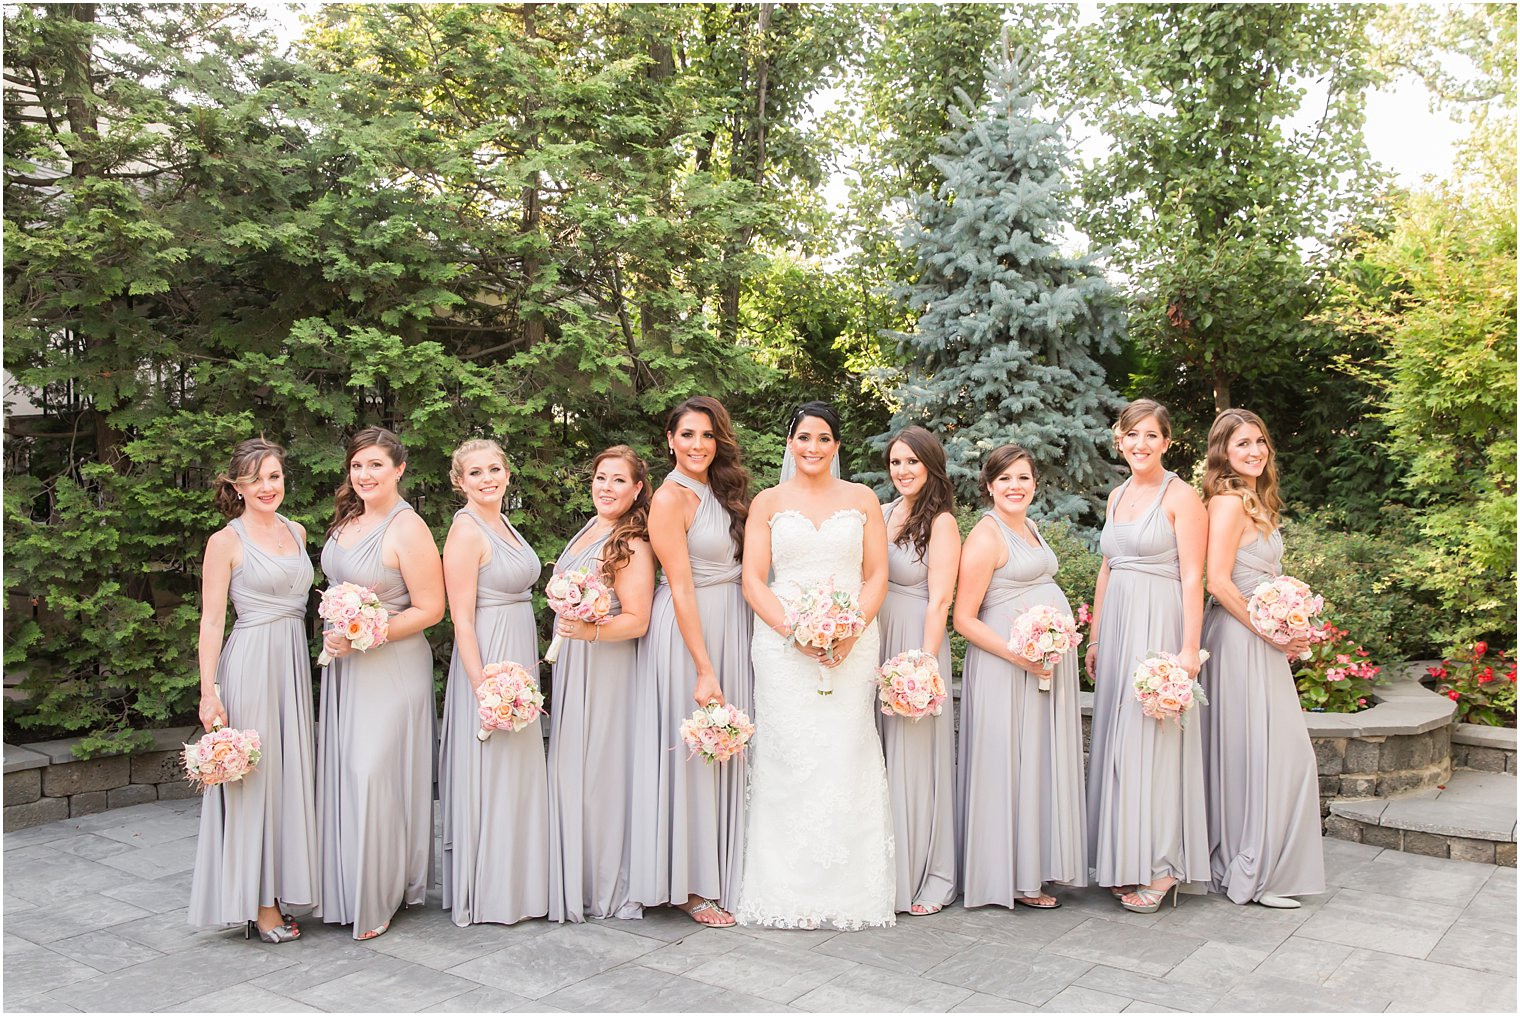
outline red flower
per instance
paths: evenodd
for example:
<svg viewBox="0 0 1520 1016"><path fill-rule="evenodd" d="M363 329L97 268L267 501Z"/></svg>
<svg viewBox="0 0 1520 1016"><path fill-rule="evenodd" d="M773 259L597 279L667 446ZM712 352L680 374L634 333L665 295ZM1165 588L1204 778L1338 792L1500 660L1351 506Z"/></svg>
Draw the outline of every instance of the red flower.
<svg viewBox="0 0 1520 1016"><path fill-rule="evenodd" d="M1490 683L1495 679L1491 668L1487 668L1478 678L1478 683L1483 684Z"/></svg>
<svg viewBox="0 0 1520 1016"><path fill-rule="evenodd" d="M1451 689L1447 694L1448 698L1456 702L1460 697L1460 693L1455 689Z"/></svg>
<svg viewBox="0 0 1520 1016"><path fill-rule="evenodd" d="M1358 698L1358 705L1365 705L1367 700L1364 698Z"/></svg>
<svg viewBox="0 0 1520 1016"><path fill-rule="evenodd" d="M1488 649L1488 644L1484 641L1480 641L1474 644L1473 649L1474 655L1478 657L1485 655Z"/></svg>

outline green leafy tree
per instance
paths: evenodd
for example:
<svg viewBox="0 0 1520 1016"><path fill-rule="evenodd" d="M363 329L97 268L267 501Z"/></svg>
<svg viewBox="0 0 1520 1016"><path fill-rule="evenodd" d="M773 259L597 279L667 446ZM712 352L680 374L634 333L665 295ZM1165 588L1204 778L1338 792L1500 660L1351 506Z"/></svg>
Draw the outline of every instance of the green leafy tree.
<svg viewBox="0 0 1520 1016"><path fill-rule="evenodd" d="M1115 475L1103 452L1110 443L1109 420L1118 404L1093 353L1115 347L1124 323L1117 296L1091 259L1061 253L1063 233L1069 225L1065 153L1059 127L1036 119L1027 86L1029 71L1006 59L990 70L986 106L951 110L952 128L933 163L943 179L935 192L915 196L916 221L904 232L904 244L916 258L917 280L898 291L918 320L911 331L892 333L907 353L906 377L895 395L901 406L879 444L900 427L918 423L939 434L946 448L948 472L962 498L975 500L980 462L994 447L1010 440L1025 445L1036 458L1042 478L1038 507L1045 515L1087 521L1094 516L1097 495Z"/></svg>

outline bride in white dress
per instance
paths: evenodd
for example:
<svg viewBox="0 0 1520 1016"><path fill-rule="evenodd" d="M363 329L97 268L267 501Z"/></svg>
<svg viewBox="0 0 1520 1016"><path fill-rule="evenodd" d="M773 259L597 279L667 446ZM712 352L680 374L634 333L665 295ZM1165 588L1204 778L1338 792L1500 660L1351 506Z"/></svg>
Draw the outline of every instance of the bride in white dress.
<svg viewBox="0 0 1520 1016"><path fill-rule="evenodd" d="M791 928L835 927L847 930L895 924L890 808L883 756L875 726L878 632L875 620L887 588L887 535L876 495L867 487L837 479L830 471L839 449L837 413L824 403L806 403L791 416L786 449L795 462L796 476L755 496L746 526L743 568L744 595L759 619L753 638L755 733L751 748L745 864L735 916L741 924ZM854 593L869 623L861 637L836 645L832 661L820 650L803 649L789 639L781 599L832 579L836 588ZM832 668L833 695L819 695L819 666Z"/></svg>

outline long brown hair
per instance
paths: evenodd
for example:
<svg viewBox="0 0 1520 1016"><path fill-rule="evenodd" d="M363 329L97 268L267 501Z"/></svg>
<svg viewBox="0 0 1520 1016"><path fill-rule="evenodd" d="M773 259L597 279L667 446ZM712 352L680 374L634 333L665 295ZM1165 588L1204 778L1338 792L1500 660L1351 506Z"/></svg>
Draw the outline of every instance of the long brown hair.
<svg viewBox="0 0 1520 1016"><path fill-rule="evenodd" d="M926 482L914 501L912 508L894 543L906 548L911 540L919 561L923 561L928 549L934 521L941 513L954 511L954 487L947 475L946 458L942 445L936 436L922 426L909 426L892 437L886 445L886 455L889 471L893 446L899 442L905 444L926 468Z"/></svg>
<svg viewBox="0 0 1520 1016"><path fill-rule="evenodd" d="M266 458L274 457L283 469L285 464L285 448L261 436L240 441L234 448L227 470L216 477L213 485L215 506L228 519L239 517L246 510L244 501L236 489L236 484L253 482L257 479Z"/></svg>
<svg viewBox="0 0 1520 1016"><path fill-rule="evenodd" d="M729 413L717 399L702 394L688 398L672 409L667 416L664 430L667 437L672 436L685 413L696 412L706 415L712 427L717 450L708 471L708 486L730 516L730 535L735 547L736 557L742 557L745 525L749 509L751 476L742 463L742 453L736 438Z"/></svg>
<svg viewBox="0 0 1520 1016"><path fill-rule="evenodd" d="M351 436L347 442L343 478L335 494L335 508L333 520L328 530L328 536L332 536L347 522L361 515L364 509L362 500L353 489L349 477L349 471L353 458L361 451L370 447L380 447L395 466L405 465L407 458L407 450L394 433L384 427L372 426L363 429Z"/></svg>
<svg viewBox="0 0 1520 1016"><path fill-rule="evenodd" d="M1247 515L1255 526L1265 533L1269 533L1280 524L1282 503L1277 476L1275 447L1263 421L1254 412L1231 408L1219 413L1210 429L1207 441L1206 466L1202 486L1204 502L1220 494L1232 494L1240 497ZM1254 489L1230 465L1228 455L1229 444L1238 428L1248 424L1257 426L1266 441L1268 452L1267 461Z"/></svg>
<svg viewBox="0 0 1520 1016"><path fill-rule="evenodd" d="M593 476L602 461L614 457L622 459L630 468L634 482L642 485L631 506L614 524L603 553L601 568L604 579L609 585L613 583L616 574L633 556L632 541L641 539L648 540L648 516L651 497L647 464L629 445L617 445L604 450L592 462Z"/></svg>

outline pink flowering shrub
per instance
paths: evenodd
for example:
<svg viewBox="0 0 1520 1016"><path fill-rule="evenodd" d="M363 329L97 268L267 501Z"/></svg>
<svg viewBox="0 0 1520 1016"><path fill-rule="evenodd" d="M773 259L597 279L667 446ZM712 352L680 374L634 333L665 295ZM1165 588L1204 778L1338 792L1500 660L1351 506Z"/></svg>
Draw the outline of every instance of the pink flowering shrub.
<svg viewBox="0 0 1520 1016"><path fill-rule="evenodd" d="M1305 710L1344 713L1358 712L1372 705L1372 688L1387 682L1379 676L1382 668L1372 663L1368 651L1349 637L1349 632L1327 622L1310 632L1311 643L1306 660L1301 661L1295 679L1301 705Z"/></svg>

